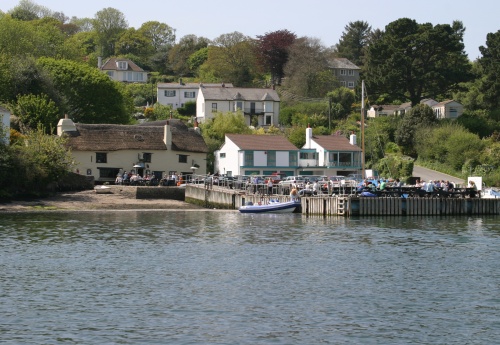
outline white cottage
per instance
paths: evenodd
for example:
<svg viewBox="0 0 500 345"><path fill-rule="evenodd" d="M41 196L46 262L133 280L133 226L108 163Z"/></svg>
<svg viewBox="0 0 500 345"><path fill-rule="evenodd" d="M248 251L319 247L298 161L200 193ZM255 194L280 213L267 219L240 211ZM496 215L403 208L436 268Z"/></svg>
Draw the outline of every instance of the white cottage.
<svg viewBox="0 0 500 345"><path fill-rule="evenodd" d="M66 118L59 121L57 131L58 136L66 135L68 139L68 145L75 161L77 172L84 174L98 182L113 182L118 174L133 170L140 175L155 175L159 180L167 174L177 173L183 175L190 175L194 173L205 174L208 149L202 137L197 128L188 128L182 121L175 119L147 123L140 125L84 124L75 123L70 119Z"/></svg>
<svg viewBox="0 0 500 345"><path fill-rule="evenodd" d="M201 123L209 119L213 118L215 113L220 112L224 113L241 111L245 118L247 125L266 127L273 125L278 127L279 123L280 100L276 90L272 89L252 88L228 88L224 86L220 87L205 87L202 85L198 94L196 114L197 114L197 120Z"/></svg>

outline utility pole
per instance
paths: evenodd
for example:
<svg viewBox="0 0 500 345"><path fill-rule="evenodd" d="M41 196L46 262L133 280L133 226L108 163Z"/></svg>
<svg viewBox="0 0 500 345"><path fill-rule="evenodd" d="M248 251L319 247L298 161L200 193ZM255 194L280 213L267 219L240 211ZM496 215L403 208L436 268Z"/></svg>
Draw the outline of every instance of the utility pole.
<svg viewBox="0 0 500 345"><path fill-rule="evenodd" d="M365 177L365 141L364 128L365 108L365 104L364 97L365 89L364 80L362 80L361 93L362 91L361 104L361 147L362 151L361 162L362 167L361 176L363 180Z"/></svg>
<svg viewBox="0 0 500 345"><path fill-rule="evenodd" d="M332 104L332 98L330 95L329 100L329 132L331 135L331 120Z"/></svg>

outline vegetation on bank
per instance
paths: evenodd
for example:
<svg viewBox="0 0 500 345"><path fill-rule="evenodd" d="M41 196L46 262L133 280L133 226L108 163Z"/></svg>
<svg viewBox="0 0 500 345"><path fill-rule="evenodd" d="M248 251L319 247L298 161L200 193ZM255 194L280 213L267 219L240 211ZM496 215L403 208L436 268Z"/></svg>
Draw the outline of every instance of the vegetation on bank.
<svg viewBox="0 0 500 345"><path fill-rule="evenodd" d="M335 47L325 47L318 39L297 36L286 29L263 33L253 38L236 31L221 35L213 40L189 34L177 40L175 29L164 23L150 21L137 28L129 28L123 15L118 9L106 8L97 12L94 18L70 18L28 0L21 0L18 5L0 16L0 104L10 110L19 121L13 124L11 147L0 146L0 190L5 194L39 193L45 183L58 180L71 166L63 152L65 144L52 136L58 120L67 114L77 122L132 124L139 118L150 121L174 117L189 121L196 113L195 103L189 103L176 110L156 103L156 83L177 81L182 77L185 82L223 82L242 87L263 87L275 85L281 99L280 128L247 128L240 114L217 114L214 119L201 125L202 133L212 153L221 146L226 133L280 134L285 136L299 148L305 143L305 128L310 124L314 134L348 135L355 132L361 145L360 121L361 97L359 87L353 91L343 87L329 68L332 57L344 57L359 66L368 91L365 109L376 104L399 104L410 101L413 109L402 117L365 119L365 144L366 168L376 169L385 176L408 178L413 162L457 176L482 175L488 185L500 186L500 168L497 163L500 157L500 58L500 31L489 33L480 49L482 56L475 61L469 61L464 51L463 39L466 28L458 21L448 24L421 24L409 18L395 20L382 29L374 29L365 21L349 22ZM96 69L98 58L122 57L131 59L151 74L147 84L125 84L113 81ZM454 99L464 105L465 113L456 120L436 120L430 108L418 103L427 97L439 101ZM208 170L213 171L213 154L209 154ZM50 147L49 152L37 149L40 145ZM41 130L48 136L42 139Z"/></svg>

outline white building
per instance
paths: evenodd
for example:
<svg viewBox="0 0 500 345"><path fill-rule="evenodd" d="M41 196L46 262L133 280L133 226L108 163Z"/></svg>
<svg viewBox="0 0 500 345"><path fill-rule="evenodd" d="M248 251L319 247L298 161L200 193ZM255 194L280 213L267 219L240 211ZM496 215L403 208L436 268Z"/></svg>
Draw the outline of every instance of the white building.
<svg viewBox="0 0 500 345"><path fill-rule="evenodd" d="M127 82L146 83L148 78L147 77L147 72L138 66L132 61L128 59L120 58L109 58L103 65L100 56L98 59L98 68L103 72L107 74L112 80L123 82Z"/></svg>
<svg viewBox="0 0 500 345"><path fill-rule="evenodd" d="M157 102L161 104L161 105L170 106L174 109L181 107L183 107L185 103L190 102L196 102L201 84L205 87L220 87L223 85L220 83L214 84L184 83L181 78L178 83L157 83ZM234 86L231 84L225 84L225 87L229 88Z"/></svg>
<svg viewBox="0 0 500 345"><path fill-rule="evenodd" d="M247 125L267 127L272 125L277 126L279 125L280 100L276 90L272 89L254 88L238 88L216 87L206 87L202 85L197 98L196 112L197 120L201 123L209 119L213 118L215 113L220 112L224 113L241 111L245 118Z"/></svg>

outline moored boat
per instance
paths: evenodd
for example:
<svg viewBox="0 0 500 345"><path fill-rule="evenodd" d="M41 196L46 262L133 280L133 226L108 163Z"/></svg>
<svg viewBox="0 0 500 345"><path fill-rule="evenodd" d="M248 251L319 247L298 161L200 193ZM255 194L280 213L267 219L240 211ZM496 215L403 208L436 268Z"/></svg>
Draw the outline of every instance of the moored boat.
<svg viewBox="0 0 500 345"><path fill-rule="evenodd" d="M239 213L288 213L299 212L301 208L301 204L300 201L293 201L281 202L272 200L266 204L261 203L255 204L249 202L239 208Z"/></svg>

